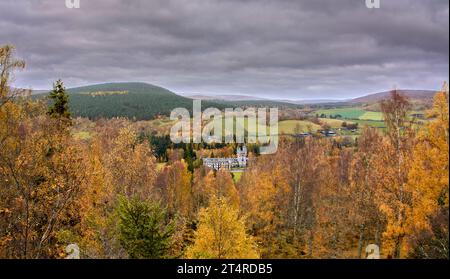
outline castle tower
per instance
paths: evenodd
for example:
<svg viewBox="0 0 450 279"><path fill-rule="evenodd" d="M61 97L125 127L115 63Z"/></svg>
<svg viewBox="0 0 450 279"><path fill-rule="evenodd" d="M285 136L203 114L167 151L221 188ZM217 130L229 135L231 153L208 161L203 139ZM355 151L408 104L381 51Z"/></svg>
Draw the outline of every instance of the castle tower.
<svg viewBox="0 0 450 279"><path fill-rule="evenodd" d="M247 163L247 150L246 146L244 146L242 147L237 149L236 153L239 166L240 167L246 167Z"/></svg>

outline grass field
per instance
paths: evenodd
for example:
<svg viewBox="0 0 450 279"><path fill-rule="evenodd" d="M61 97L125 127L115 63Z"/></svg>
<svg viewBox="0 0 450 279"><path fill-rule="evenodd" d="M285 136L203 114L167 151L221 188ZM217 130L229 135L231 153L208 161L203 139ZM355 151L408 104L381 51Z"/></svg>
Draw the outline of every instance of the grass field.
<svg viewBox="0 0 450 279"><path fill-rule="evenodd" d="M334 109L323 109L315 111L315 114L318 114L319 116L323 114L327 116L327 117L339 115L343 118L352 119L358 119L368 111L363 110L359 108L336 108Z"/></svg>
<svg viewBox="0 0 450 279"><path fill-rule="evenodd" d="M242 118L239 118L235 119L234 126L235 131L238 127L240 129L242 128L249 132L252 131L257 134L258 133L262 131L266 130L267 135L268 134L270 130L268 126L261 125L260 126L258 122L256 122L256 126L251 129L249 129L249 123L248 118L243 117L243 121L244 125L243 128L240 123L241 123ZM234 132L232 131L226 130L225 124L225 120L223 117L222 122L222 135L225 135L225 132L230 133ZM221 121L219 119L218 119L213 120L217 122ZM217 124L221 124L219 123L214 123ZM266 123L269 124L271 123Z"/></svg>
<svg viewBox="0 0 450 279"><path fill-rule="evenodd" d="M381 121L383 120L383 116L381 112L369 111L368 111L359 117L360 120L372 120Z"/></svg>
<svg viewBox="0 0 450 279"><path fill-rule="evenodd" d="M327 124L328 125L332 128L340 128L342 127L342 123L345 122L348 124L352 124L356 122L352 120L352 121L343 120L335 119L323 118L319 118L319 120L323 123Z"/></svg>
<svg viewBox="0 0 450 279"><path fill-rule="evenodd" d="M385 127L385 125L384 121L366 120L352 120L352 122L357 123L358 123L359 127L359 128L363 128L365 126L373 127L377 128L381 128Z"/></svg>
<svg viewBox="0 0 450 279"><path fill-rule="evenodd" d="M310 132L310 131L314 132L321 128L320 125L315 124L309 121L299 120L284 120L279 122L278 133L281 134L294 134L298 132ZM257 124L256 127L257 133L266 129L267 135L270 131L269 127ZM248 132L248 119L244 117L244 127ZM224 122L222 127L224 136L225 130L226 132ZM235 127L239 124L235 121Z"/></svg>
<svg viewBox="0 0 450 279"><path fill-rule="evenodd" d="M298 132L312 132L316 131L321 128L320 125L315 124L309 121L297 120L285 120L279 122L279 133L290 134L294 134ZM297 127L299 131L296 131Z"/></svg>

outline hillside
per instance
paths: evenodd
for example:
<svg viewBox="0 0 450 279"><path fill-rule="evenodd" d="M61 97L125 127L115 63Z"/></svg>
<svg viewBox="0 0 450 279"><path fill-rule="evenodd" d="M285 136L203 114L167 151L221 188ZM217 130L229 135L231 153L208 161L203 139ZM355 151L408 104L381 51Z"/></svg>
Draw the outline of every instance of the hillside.
<svg viewBox="0 0 450 279"><path fill-rule="evenodd" d="M107 83L67 89L72 115L86 117L93 119L103 117L107 118L116 117L126 117L141 120L146 120L151 119L158 115L169 115L171 110L178 107L188 108L190 111L192 107L192 99L180 96L164 88L144 83ZM49 93L43 93L34 95L37 97L43 97ZM212 105L205 101L204 105Z"/></svg>
<svg viewBox="0 0 450 279"><path fill-rule="evenodd" d="M432 99L436 91L430 90L398 90L400 93L406 96L412 101L418 101L431 102ZM352 99L348 102L355 103L373 103L378 102L388 97L391 91L385 91L383 92L382 92L371 94L365 96Z"/></svg>
<svg viewBox="0 0 450 279"><path fill-rule="evenodd" d="M204 95L200 94L190 95L185 95L181 94L184 96L192 99L209 100L233 101L239 101L258 100L268 100L263 98L245 95Z"/></svg>
<svg viewBox="0 0 450 279"><path fill-rule="evenodd" d="M98 118L125 117L138 120L147 120L152 119L159 115L169 116L172 110L179 107L186 108L191 111L194 97L181 96L165 88L145 83L131 82L127 83L105 83L67 89L69 96L70 108L73 115L94 119ZM304 104L273 100L255 98L250 101L250 96L232 95L220 99L216 99L216 97L202 98L202 109L209 107L215 107L219 109L241 107L277 107L282 110L303 108ZM329 103L317 103L309 106L316 107L318 113L327 115L338 114L344 116L345 112L319 111L324 109L343 108L357 106L364 103L364 111L357 117L349 117L355 119L368 111L378 111L377 102L389 96L388 91L357 98L343 102ZM435 92L430 90L399 90L404 94L415 104L426 105L430 103ZM49 93L41 90L33 93L33 98L43 98Z"/></svg>
<svg viewBox="0 0 450 279"><path fill-rule="evenodd" d="M158 115L164 115L169 116L172 110L179 107L186 108L191 111L193 99L178 95L171 91L161 87L145 83L131 82L133 83L107 83L66 89L69 95L69 103L71 111L74 116L78 116L87 117L91 119L101 118L122 117L139 120L148 120L153 118ZM208 107L215 107L221 110L226 108L245 107L277 107L282 108L291 107L297 107L296 105L287 103L267 100L202 100L202 110ZM32 93L34 98L42 98L48 95L48 92L42 91Z"/></svg>

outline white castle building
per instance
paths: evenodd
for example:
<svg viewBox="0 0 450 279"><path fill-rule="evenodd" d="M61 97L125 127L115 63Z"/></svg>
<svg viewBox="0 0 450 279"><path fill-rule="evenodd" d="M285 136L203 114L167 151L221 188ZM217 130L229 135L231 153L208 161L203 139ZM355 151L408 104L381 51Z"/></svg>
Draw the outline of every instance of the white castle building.
<svg viewBox="0 0 450 279"><path fill-rule="evenodd" d="M244 146L240 148L238 146L236 153L236 157L234 158L203 158L203 165L207 167L215 169L215 170L224 169L230 170L234 168L246 168L248 159L247 154L247 150L246 146Z"/></svg>

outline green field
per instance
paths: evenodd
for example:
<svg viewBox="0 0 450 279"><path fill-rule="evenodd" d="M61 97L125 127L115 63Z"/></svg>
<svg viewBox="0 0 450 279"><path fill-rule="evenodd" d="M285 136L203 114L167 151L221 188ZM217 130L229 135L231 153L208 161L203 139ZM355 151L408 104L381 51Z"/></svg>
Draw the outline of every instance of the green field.
<svg viewBox="0 0 450 279"><path fill-rule="evenodd" d="M381 121L383 120L383 116L381 112L368 111L359 117L360 120L372 120Z"/></svg>
<svg viewBox="0 0 450 279"><path fill-rule="evenodd" d="M360 108L338 108L334 109L323 109L315 111L315 113L319 115L319 116L323 114L327 116L328 117L334 117L338 115L345 119L350 119L371 120L382 121L383 117L381 112L371 111L367 111Z"/></svg>
<svg viewBox="0 0 450 279"><path fill-rule="evenodd" d="M323 118L319 118L319 120L323 123L328 125L332 128L340 128L342 127L342 123L345 122L348 124L352 124L356 122L352 120L352 121L343 120L335 119Z"/></svg>
<svg viewBox="0 0 450 279"><path fill-rule="evenodd" d="M368 120L352 120L352 122L357 123L358 123L360 129L366 126L378 128L384 128L385 126L385 125L384 121Z"/></svg>
<svg viewBox="0 0 450 279"><path fill-rule="evenodd" d="M315 124L309 121L297 120L285 120L279 122L279 134L295 134L299 132L314 132L321 128L320 125Z"/></svg>
<svg viewBox="0 0 450 279"><path fill-rule="evenodd" d="M278 126L278 134L294 134L304 132L314 132L320 129L320 125L312 123L313 122L302 120L282 120L284 121L279 121ZM270 131L269 126L265 126L257 124L256 127L256 131L257 133L266 129L266 133L269 134ZM244 128L247 132L249 127L248 124L248 119L244 117ZM224 136L226 130L225 131L224 119L222 123L223 124L222 129ZM235 123L234 127L240 127L236 121L235 119ZM215 121L220 121L216 119Z"/></svg>
<svg viewBox="0 0 450 279"><path fill-rule="evenodd" d="M245 129L245 131L253 131L256 135L260 132L266 130L266 133L270 133L268 132L270 131L268 126L260 125L257 120L256 122L256 126L250 128L248 118L244 117L236 117L238 118L234 118L234 123L233 128L235 131L239 128L240 129ZM220 120L222 120L222 135L229 134L233 133L233 131L229 130L226 129L225 124L225 118L219 119L221 118L214 118L215 123L213 124L216 125L220 125ZM243 128L241 124L243 119Z"/></svg>
<svg viewBox="0 0 450 279"><path fill-rule="evenodd" d="M323 114L327 116L327 117L339 115L343 118L352 119L358 119L368 111L363 110L359 108L336 108L334 109L322 109L315 111L315 114L318 114L319 116Z"/></svg>

